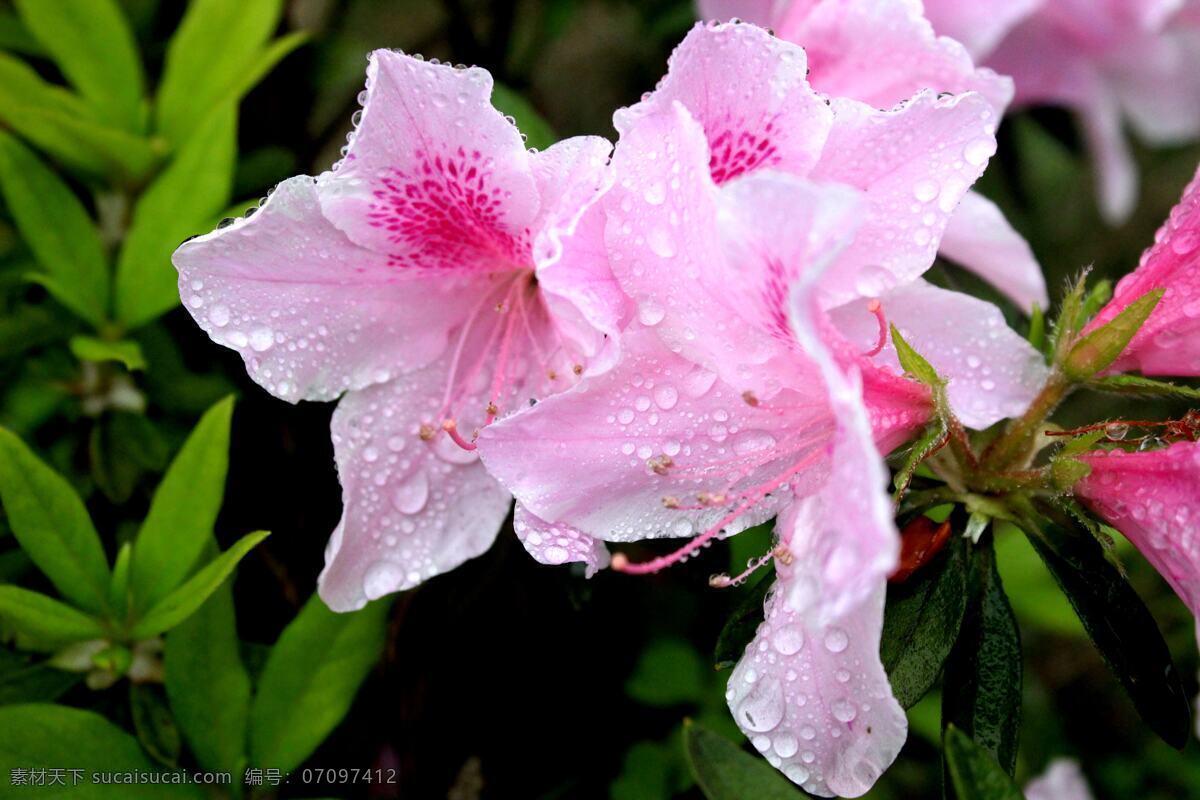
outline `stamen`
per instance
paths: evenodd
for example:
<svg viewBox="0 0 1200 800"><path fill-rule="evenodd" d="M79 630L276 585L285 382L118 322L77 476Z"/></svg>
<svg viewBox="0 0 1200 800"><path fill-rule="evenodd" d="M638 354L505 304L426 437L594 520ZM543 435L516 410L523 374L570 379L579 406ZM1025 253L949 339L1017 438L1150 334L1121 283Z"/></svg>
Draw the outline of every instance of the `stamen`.
<svg viewBox="0 0 1200 800"><path fill-rule="evenodd" d="M572 370L575 375L578 376L582 375L584 368L582 364L577 363L573 365Z"/></svg>
<svg viewBox="0 0 1200 800"><path fill-rule="evenodd" d="M875 346L862 355L872 357L881 352L887 343L889 327L881 302L877 297L869 301L866 309L876 317L878 324L878 334Z"/></svg>
<svg viewBox="0 0 1200 800"><path fill-rule="evenodd" d="M753 391L747 390L742 393L742 400L748 405L752 407L758 407L760 402Z"/></svg>
<svg viewBox="0 0 1200 800"><path fill-rule="evenodd" d="M672 457L664 454L647 459L647 467L660 476L664 476L668 474L669 470L674 464Z"/></svg>
<svg viewBox="0 0 1200 800"><path fill-rule="evenodd" d="M473 451L477 449L476 445L465 440L458 431L456 421L452 418L447 418L442 423L442 429L447 432L452 441L464 450Z"/></svg>
<svg viewBox="0 0 1200 800"><path fill-rule="evenodd" d="M785 563L790 563L791 557L790 551L784 545L779 545L761 556L750 561L746 569L737 576L732 577L724 573L715 574L710 577L709 584L711 588L726 588L743 584L752 574L767 564L774 558L778 558L782 561L786 555L787 559Z"/></svg>
<svg viewBox="0 0 1200 800"><path fill-rule="evenodd" d="M664 496L661 501L666 509L678 509L680 506L680 502L678 498L674 496Z"/></svg>
<svg viewBox="0 0 1200 800"><path fill-rule="evenodd" d="M433 439L436 433L435 429L430 424L422 423L419 428L418 436L424 441L429 441Z"/></svg>

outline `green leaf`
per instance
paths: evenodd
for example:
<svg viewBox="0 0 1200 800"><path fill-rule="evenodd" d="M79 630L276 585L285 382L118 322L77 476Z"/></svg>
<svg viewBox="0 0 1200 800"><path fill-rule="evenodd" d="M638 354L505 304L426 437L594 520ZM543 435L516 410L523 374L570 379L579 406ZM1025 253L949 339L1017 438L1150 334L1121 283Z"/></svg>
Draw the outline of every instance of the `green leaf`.
<svg viewBox="0 0 1200 800"><path fill-rule="evenodd" d="M933 562L925 565L905 582L889 584L881 642L881 658L896 698L904 708L912 708L936 682L958 636L966 605L966 552L969 545L962 541L954 541Z"/></svg>
<svg viewBox="0 0 1200 800"><path fill-rule="evenodd" d="M946 760L959 800L1023 800L1023 794L1007 773L1003 770L990 753L953 725L949 725L945 733L944 744Z"/></svg>
<svg viewBox="0 0 1200 800"><path fill-rule="evenodd" d="M73 330L77 324L72 317L58 312L54 304L46 303L40 305L22 304L0 316L0 359L8 359L22 354L29 350L63 338Z"/></svg>
<svg viewBox="0 0 1200 800"><path fill-rule="evenodd" d="M16 15L7 11L0 11L0 49L36 56L45 56L45 51Z"/></svg>
<svg viewBox="0 0 1200 800"><path fill-rule="evenodd" d="M110 584L109 599L110 605L118 619L122 619L129 610L129 569L132 552L132 542L126 541L120 547L115 560Z"/></svg>
<svg viewBox="0 0 1200 800"><path fill-rule="evenodd" d="M71 91L43 80L38 73L21 60L0 51L0 119L21 132L19 111L29 107L51 109L82 119L91 119L93 113L86 103Z"/></svg>
<svg viewBox="0 0 1200 800"><path fill-rule="evenodd" d="M216 404L203 416L168 469L152 500L150 508L135 541L131 577L136 610L143 611L151 607L178 586L193 569L212 536L214 526L222 501L227 473L230 427L234 401L231 396Z"/></svg>
<svg viewBox="0 0 1200 800"><path fill-rule="evenodd" d="M50 280L47 286L58 300L90 323L100 326L105 318L109 292L107 264L98 232L74 193L31 152L10 135L0 131L0 190L20 232Z"/></svg>
<svg viewBox="0 0 1200 800"><path fill-rule="evenodd" d="M645 705L665 707L689 703L700 703L704 697L706 686L704 665L696 651L688 641L679 639L657 639L644 649L626 686L626 692L632 698Z"/></svg>
<svg viewBox="0 0 1200 800"><path fill-rule="evenodd" d="M530 148L545 149L556 143L557 137L552 127L524 96L504 84L496 83L493 87L493 91L491 100L494 107L502 113L513 118L518 128L526 136L526 143Z"/></svg>
<svg viewBox="0 0 1200 800"><path fill-rule="evenodd" d="M892 340L897 352L898 359L904 371L918 381L932 387L941 386L943 382L932 365L907 342L893 323L890 327Z"/></svg>
<svg viewBox="0 0 1200 800"><path fill-rule="evenodd" d="M707 800L800 800L806 796L764 760L747 754L732 742L690 720L684 722L684 746L687 762Z"/></svg>
<svg viewBox="0 0 1200 800"><path fill-rule="evenodd" d="M270 534L265 531L258 531L247 535L206 565L180 586L168 594L135 623L130 631L130 637L134 639L144 639L161 633L177 625L196 611L231 574L240 560L255 546ZM137 562L137 554L135 546L135 569Z"/></svg>
<svg viewBox="0 0 1200 800"><path fill-rule="evenodd" d="M1164 289L1156 289L1143 295L1131 303L1112 320L1094 330L1074 345L1064 361L1063 370L1068 377L1076 381L1085 381L1104 370L1117 360L1128 344L1152 313L1163 294Z"/></svg>
<svg viewBox="0 0 1200 800"><path fill-rule="evenodd" d="M0 585L0 619L17 631L41 643L65 643L103 638L107 635L106 629L98 620L48 596L12 585Z"/></svg>
<svg viewBox="0 0 1200 800"><path fill-rule="evenodd" d="M158 762L170 767L177 766L181 748L180 734L161 690L157 685L147 683L143 684L131 682L129 686L131 716L138 739L146 751Z"/></svg>
<svg viewBox="0 0 1200 800"><path fill-rule="evenodd" d="M763 619L765 598L775 579L774 569L773 565L763 571L763 576L743 596L728 619L719 634L714 654L715 669L726 669L735 665L741 658Z"/></svg>
<svg viewBox="0 0 1200 800"><path fill-rule="evenodd" d="M130 327L141 326L179 303L178 275L171 262L171 252L189 236L205 232L212 217L229 203L236 157L237 110L230 106L211 116L184 145L176 156L139 199L133 211L131 226L118 258L116 281L116 306L118 318Z"/></svg>
<svg viewBox="0 0 1200 800"><path fill-rule="evenodd" d="M1112 298L1113 288L1111 280L1103 279L1096 282L1088 292L1083 301L1082 314L1083 319L1087 320L1094 316Z"/></svg>
<svg viewBox="0 0 1200 800"><path fill-rule="evenodd" d="M95 108L101 119L110 124L134 132L141 132L144 115L143 78L140 60L133 34L118 3L113 0L15 0L15 5L24 23L51 56L67 78Z"/></svg>
<svg viewBox="0 0 1200 800"><path fill-rule="evenodd" d="M1076 335L1084 322L1083 311L1087 277L1091 268L1087 268L1071 281L1060 305L1059 313L1054 323L1051 340L1051 348L1054 363L1059 363L1066 354L1066 348L1072 345Z"/></svg>
<svg viewBox="0 0 1200 800"><path fill-rule="evenodd" d="M160 473L166 463L168 455L167 445L153 423L142 413L118 411L105 414L94 423L89 436L88 445L92 478L110 500L119 504L127 501L147 473Z"/></svg>
<svg viewBox="0 0 1200 800"><path fill-rule="evenodd" d="M356 612L341 615L330 611L315 594L283 632L271 651L264 669L251 707L249 744L250 762L253 766L288 771L301 764L333 730L347 713L359 687L383 652L390 603L377 601Z"/></svg>
<svg viewBox="0 0 1200 800"><path fill-rule="evenodd" d="M202 768L212 771L227 771L237 775L245 758L251 687L250 678L240 658L232 591L228 583L219 588L198 611L168 633L165 642L164 666L166 691L176 719L186 741Z"/></svg>
<svg viewBox="0 0 1200 800"><path fill-rule="evenodd" d="M156 772L156 768L133 737L97 713L58 705L30 703L0 707L0 790L11 782L11 769L58 766L82 770L84 783L72 790L70 786L60 795L85 797L89 800L163 800L167 798L193 798L201 800L207 796L202 787L185 783L170 783L170 779L157 783L90 784L92 773L137 772Z"/></svg>
<svg viewBox="0 0 1200 800"><path fill-rule="evenodd" d="M197 0L190 4L179 27L168 43L162 79L158 89L156 105L156 129L174 143L183 143L217 106L235 104L241 95L235 89L244 83L244 76L252 71L269 37L278 26L282 8L282 0L258 0L250 4L237 0Z"/></svg>
<svg viewBox="0 0 1200 800"><path fill-rule="evenodd" d="M893 483L895 490L894 499L898 501L906 490L920 464L945 440L948 433L945 421L939 414L926 428L920 437L912 443L902 466L896 473Z"/></svg>
<svg viewBox="0 0 1200 800"><path fill-rule="evenodd" d="M72 353L81 360L95 362L118 362L131 371L146 369L146 361L137 342L131 340L111 341L84 335L77 335L70 338L69 345Z"/></svg>
<svg viewBox="0 0 1200 800"><path fill-rule="evenodd" d="M1123 374L1097 377L1092 378L1087 384L1087 388L1103 392L1140 397L1164 397L1195 401L1200 400L1200 389L1134 375Z"/></svg>
<svg viewBox="0 0 1200 800"><path fill-rule="evenodd" d="M59 670L7 649L0 649L0 706L21 703L54 701L82 679L80 675Z"/></svg>
<svg viewBox="0 0 1200 800"><path fill-rule="evenodd" d="M1188 742L1190 727L1190 706L1170 653L1152 616L1135 591L1105 555L1103 547L1089 532L1079 529L1069 530L1043 518L1029 521L1027 533L1030 541L1067 597L1087 632L1108 666L1120 681L1144 721L1162 738L1174 747L1181 748Z"/></svg>
<svg viewBox="0 0 1200 800"><path fill-rule="evenodd" d="M1047 344L1045 315L1040 305L1035 303L1031 309L1029 330L1027 335L1027 339L1032 346L1040 352L1044 352Z"/></svg>
<svg viewBox="0 0 1200 800"><path fill-rule="evenodd" d="M108 565L99 537L81 500L66 481L42 462L11 432L0 428L0 496L12 530L23 550L48 577L61 594L84 610L98 614L106 610L109 579Z"/></svg>
<svg viewBox="0 0 1200 800"><path fill-rule="evenodd" d="M1022 663L1019 631L997 570L991 536L986 536L975 549L968 576L969 600L958 639L946 664L943 685L943 725L956 725L995 758L1006 771L1011 773L1015 767L1020 727Z"/></svg>

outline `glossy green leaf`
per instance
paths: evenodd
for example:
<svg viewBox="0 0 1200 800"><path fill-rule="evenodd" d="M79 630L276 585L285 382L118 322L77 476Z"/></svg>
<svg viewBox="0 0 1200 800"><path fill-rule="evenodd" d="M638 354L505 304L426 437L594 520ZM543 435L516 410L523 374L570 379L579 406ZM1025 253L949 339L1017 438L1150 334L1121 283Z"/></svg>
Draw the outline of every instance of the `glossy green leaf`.
<svg viewBox="0 0 1200 800"><path fill-rule="evenodd" d="M1044 519L1030 523L1029 539L1070 602L1088 634L1109 667L1119 680L1147 725L1172 746L1181 748L1187 743L1190 729L1190 705L1168 649L1154 619L1136 592L1105 555L1103 547L1088 531L1078 528L1069 530Z"/></svg>
<svg viewBox="0 0 1200 800"><path fill-rule="evenodd" d="M177 722L189 747L202 767L211 771L228 771L236 775L245 757L251 688L250 678L240 657L232 590L228 583L217 589L199 610L168 633L165 642L164 665L166 691Z"/></svg>
<svg viewBox="0 0 1200 800"><path fill-rule="evenodd" d="M209 118L184 145L177 155L140 198L133 212L131 226L118 258L116 281L116 306L118 318L130 327L138 327L179 304L178 275L171 262L171 254L187 237L206 232L209 220L229 203L236 157L237 111L231 106Z"/></svg>
<svg viewBox="0 0 1200 800"><path fill-rule="evenodd" d="M746 591L726 621L718 637L714 655L714 661L716 669L726 669L735 665L741 658L764 618L764 603L768 591L775 581L773 564L770 568L763 570L763 574L755 584Z"/></svg>
<svg viewBox="0 0 1200 800"><path fill-rule="evenodd" d="M194 613L231 574L240 560L255 546L268 536L270 532L260 531L246 535L177 588L168 594L134 623L129 636L134 639L144 639L166 631L178 624ZM135 567L138 560L135 547Z"/></svg>
<svg viewBox="0 0 1200 800"><path fill-rule="evenodd" d="M923 566L905 582L889 584L881 641L880 656L896 698L904 708L912 708L936 682L958 636L966 606L967 552L969 545L963 541L954 541L933 561Z"/></svg>
<svg viewBox="0 0 1200 800"><path fill-rule="evenodd" d="M993 755L952 724L945 731L944 750L947 764L958 800L1023 800L1022 792L996 761Z"/></svg>
<svg viewBox="0 0 1200 800"><path fill-rule="evenodd" d="M23 22L56 63L67 78L93 106L102 120L112 125L134 132L142 130L144 113L144 92L142 68L133 33L119 4L114 0L13 0Z"/></svg>
<svg viewBox="0 0 1200 800"><path fill-rule="evenodd" d="M150 508L135 541L131 572L133 593L137 610L147 610L177 587L193 569L212 536L214 526L222 501L227 473L230 429L234 400L230 397L219 402L203 416L168 469L153 497Z"/></svg>
<svg viewBox="0 0 1200 800"><path fill-rule="evenodd" d="M1115 362L1151 314L1161 298L1164 290L1155 289L1133 301L1114 318L1093 331L1073 345L1063 364L1064 373L1074 381L1086 381L1101 372Z"/></svg>
<svg viewBox="0 0 1200 800"><path fill-rule="evenodd" d="M706 692L706 666L692 645L684 639L656 639L644 649L626 686L626 693L632 698L645 705L664 707L688 703L700 703Z"/></svg>
<svg viewBox="0 0 1200 800"><path fill-rule="evenodd" d="M129 570L132 553L132 542L126 541L119 548L114 564L110 583L109 598L110 605L117 619L122 619L129 610Z"/></svg>
<svg viewBox="0 0 1200 800"><path fill-rule="evenodd" d="M933 366L906 341L893 323L890 327L892 341L895 347L898 359L905 372L918 381L932 387L938 386L943 383Z"/></svg>
<svg viewBox="0 0 1200 800"><path fill-rule="evenodd" d="M497 83L493 86L492 103L500 112L513 118L518 128L526 138L526 143L529 147L543 150L554 144L558 138L551 126L524 96L503 84Z"/></svg>
<svg viewBox="0 0 1200 800"><path fill-rule="evenodd" d="M21 106L13 111L11 126L24 138L65 166L90 176L105 177L123 183L136 183L150 173L163 155L163 146L158 142L146 139L58 109L33 106Z"/></svg>
<svg viewBox="0 0 1200 800"><path fill-rule="evenodd" d="M347 713L359 687L381 655L384 647L390 603L379 600L358 611L346 614L333 613L315 594L297 616L284 630L268 657L251 708L249 750L251 766L289 770L301 764L333 730Z"/></svg>
<svg viewBox="0 0 1200 800"><path fill-rule="evenodd" d="M84 779L89 783L63 793L66 797L77 796L91 800L171 800L175 798L202 799L208 797L203 788L194 784L162 782L154 783L90 784L90 777L95 772L153 772L157 769L133 737L97 713L59 705L29 703L0 707L0 793L11 782L11 769L58 766L82 770Z"/></svg>
<svg viewBox="0 0 1200 800"><path fill-rule="evenodd" d="M68 605L45 595L13 585L0 585L0 619L9 627L40 642L53 643L66 643L101 638L107 634L104 626L95 618L87 615Z"/></svg>
<svg viewBox="0 0 1200 800"><path fill-rule="evenodd" d="M106 609L109 580L108 564L99 537L81 500L67 482L39 459L11 432L0 428L0 496L12 530L22 548L31 559L50 579L62 596L89 612L100 613Z"/></svg>
<svg viewBox="0 0 1200 800"><path fill-rule="evenodd" d="M686 758L699 786L708 800L800 800L806 796L766 761L745 752L732 742L694 722L687 720L684 725L684 746Z"/></svg>
<svg viewBox="0 0 1200 800"><path fill-rule="evenodd" d="M84 335L78 335L70 338L69 345L72 352L78 359L94 362L116 362L122 364L128 371L145 370L146 361L137 342L131 340L111 341Z"/></svg>
<svg viewBox="0 0 1200 800"><path fill-rule="evenodd" d="M958 639L946 664L943 685L943 726L954 724L993 756L1008 773L1015 768L1020 728L1022 671L1020 634L998 572L991 537L986 536L974 550L967 578L969 597Z"/></svg>
<svg viewBox="0 0 1200 800"><path fill-rule="evenodd" d="M138 740L145 751L161 764L172 767L177 765L182 745L180 733L160 687L156 684L131 682L129 686L130 704L130 715Z"/></svg>
<svg viewBox="0 0 1200 800"><path fill-rule="evenodd" d="M168 44L162 79L158 89L155 113L157 130L174 143L183 143L217 106L235 104L241 95L234 90L253 69L269 38L278 26L282 9L282 0L258 0L249 4L240 0L197 0L190 4L179 27Z"/></svg>
<svg viewBox="0 0 1200 800"><path fill-rule="evenodd" d="M21 234L51 281L46 285L60 302L89 322L99 326L106 316L109 286L108 270L98 231L72 190L23 145L10 135L0 130L0 190Z"/></svg>

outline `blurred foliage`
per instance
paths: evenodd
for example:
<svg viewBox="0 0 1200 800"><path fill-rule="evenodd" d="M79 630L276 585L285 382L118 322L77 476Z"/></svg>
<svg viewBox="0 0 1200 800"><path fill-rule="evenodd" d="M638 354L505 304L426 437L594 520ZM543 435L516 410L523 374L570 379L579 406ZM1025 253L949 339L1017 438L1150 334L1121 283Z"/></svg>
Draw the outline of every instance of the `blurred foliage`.
<svg viewBox="0 0 1200 800"><path fill-rule="evenodd" d="M487 555L420 588L352 615L333 615L312 595L325 540L339 518L339 493L328 440L329 406L284 406L253 387L236 357L212 345L181 310L170 252L180 241L248 210L281 178L328 168L345 142L370 49L388 47L488 68L497 77L496 105L515 118L534 148L583 132L613 137L610 113L652 87L695 12L682 0L196 0L0 0L0 524L0 768L56 766L102 770L183 767L231 772L230 796L285 796L611 798L732 797L719 772L760 797L799 795L748 748L729 715L712 653L731 614L756 605L753 586L704 591L708 574L740 567L770 548L770 530L761 526L669 573L641 580L606 573L592 580L531 564L509 533ZM1193 739L1180 754L1153 737L1089 643L1082 625L1025 537L1001 523L989 535L1023 643L1022 738L1015 755L1018 784L1059 755L1079 757L1099 799L1200 797L1200 755ZM1044 264L1055 300L1086 265L1095 279L1116 280L1134 265L1200 160L1200 146L1137 153L1144 181L1136 215L1118 230L1101 224L1074 120L1059 110L1037 109L1009 118L981 189L1000 204ZM926 798L941 791L942 737L938 680L905 650L895 662L912 664L912 705L910 741L869 798ZM1191 696L1197 667L1192 619L1158 575L1123 539L1112 550L1164 633ZM395 769L395 785L242 785L247 767ZM1111 394L1081 393L1057 417L1066 426L1119 415L1131 401ZM1015 328L1028 330L1028 318L965 272L940 263L930 277L998 302ZM994 767L952 734L951 777ZM96 797L205 797L196 787L125 787ZM1139 416L1179 414L1187 399L1138 400ZM947 644L909 625L914 651ZM276 533L260 545L237 534L262 528ZM921 602L909 620L940 608Z"/></svg>

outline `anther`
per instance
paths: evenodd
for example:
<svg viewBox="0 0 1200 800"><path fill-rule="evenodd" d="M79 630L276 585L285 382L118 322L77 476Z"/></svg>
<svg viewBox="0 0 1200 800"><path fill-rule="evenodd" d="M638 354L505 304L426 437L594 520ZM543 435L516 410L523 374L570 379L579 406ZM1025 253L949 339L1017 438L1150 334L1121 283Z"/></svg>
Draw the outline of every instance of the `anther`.
<svg viewBox="0 0 1200 800"><path fill-rule="evenodd" d="M742 393L742 400L748 405L752 407L759 407L759 401L754 392L747 390Z"/></svg>
<svg viewBox="0 0 1200 800"><path fill-rule="evenodd" d="M495 417L498 413L499 409L494 402L489 401L486 407L486 412L489 417Z"/></svg>
<svg viewBox="0 0 1200 800"><path fill-rule="evenodd" d="M629 565L628 557L623 553L613 553L610 560L610 565L613 570L619 572L624 570Z"/></svg>
<svg viewBox="0 0 1200 800"><path fill-rule="evenodd" d="M442 421L442 428L458 446L465 450L472 451L477 449L476 445L465 440L458 431L456 421L452 418L448 418Z"/></svg>
<svg viewBox="0 0 1200 800"><path fill-rule="evenodd" d="M663 454L646 460L647 467L660 476L664 476L668 474L669 470L674 464L673 460L670 455Z"/></svg>
<svg viewBox="0 0 1200 800"><path fill-rule="evenodd" d="M436 433L435 429L430 425L424 423L420 425L418 434L420 439L424 441L428 441L432 440Z"/></svg>
<svg viewBox="0 0 1200 800"><path fill-rule="evenodd" d="M724 505L726 501L726 495L722 493L702 492L697 497L699 504L703 506L715 506Z"/></svg>
<svg viewBox="0 0 1200 800"><path fill-rule="evenodd" d="M785 566L790 566L794 559L794 557L790 549L784 544L780 544L775 549L773 554L780 563Z"/></svg>
<svg viewBox="0 0 1200 800"><path fill-rule="evenodd" d="M863 354L868 357L873 357L883 350L886 345L888 336L888 325L886 317L883 310L881 301L877 298L872 298L867 305L867 310L876 317L878 324L878 331L876 343L872 348Z"/></svg>
<svg viewBox="0 0 1200 800"><path fill-rule="evenodd" d="M573 373L577 376L581 375L584 370L583 364L574 364L572 368Z"/></svg>
<svg viewBox="0 0 1200 800"><path fill-rule="evenodd" d="M557 380L558 375L556 371L552 369L547 371L547 375L548 379L552 381Z"/></svg>
<svg viewBox="0 0 1200 800"><path fill-rule="evenodd" d="M729 575L723 573L711 575L708 582L711 588L727 588L732 585L733 581Z"/></svg>

